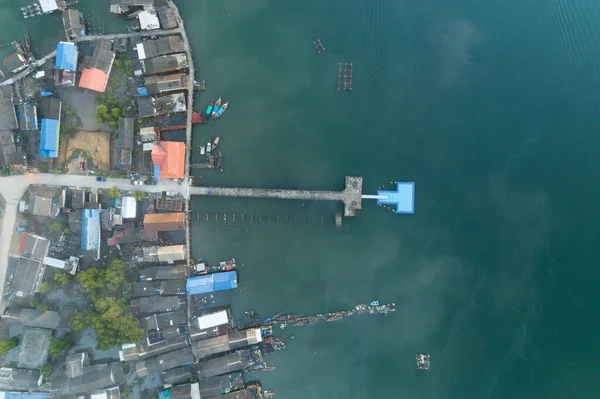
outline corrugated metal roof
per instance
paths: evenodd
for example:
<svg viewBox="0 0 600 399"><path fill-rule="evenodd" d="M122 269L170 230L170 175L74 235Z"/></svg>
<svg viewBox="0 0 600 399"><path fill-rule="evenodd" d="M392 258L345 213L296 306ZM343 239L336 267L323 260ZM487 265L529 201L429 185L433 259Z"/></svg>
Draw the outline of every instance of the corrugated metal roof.
<svg viewBox="0 0 600 399"><path fill-rule="evenodd" d="M227 272L215 273L207 275L191 277L187 280L186 289L189 295L209 293L215 291L237 288L237 275L235 271L231 271Z"/></svg>
<svg viewBox="0 0 600 399"><path fill-rule="evenodd" d="M74 43L60 42L57 46L55 64L55 68L60 69L64 69L72 71L76 71L77 67L77 60L78 54L77 49Z"/></svg>
<svg viewBox="0 0 600 399"><path fill-rule="evenodd" d="M42 119L41 133L40 146L40 157L55 158L58 156L59 134L60 123L56 120L48 119Z"/></svg>
<svg viewBox="0 0 600 399"><path fill-rule="evenodd" d="M98 250L100 243L100 209L84 209L82 212L82 225L81 248L84 250Z"/></svg>

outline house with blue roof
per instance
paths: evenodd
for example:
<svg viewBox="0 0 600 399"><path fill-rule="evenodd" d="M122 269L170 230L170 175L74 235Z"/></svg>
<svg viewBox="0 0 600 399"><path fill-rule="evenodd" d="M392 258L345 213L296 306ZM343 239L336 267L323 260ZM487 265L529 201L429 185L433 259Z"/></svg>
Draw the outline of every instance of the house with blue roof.
<svg viewBox="0 0 600 399"><path fill-rule="evenodd" d="M56 51L54 77L54 81L55 85L59 85L75 86L75 75L77 70L78 58L78 51L76 45L70 42L60 42L57 46Z"/></svg>
<svg viewBox="0 0 600 399"><path fill-rule="evenodd" d="M40 146L40 157L45 158L57 158L59 149L60 125L62 106L62 102L56 98L48 97L43 97L40 102L41 129Z"/></svg>
<svg viewBox="0 0 600 399"><path fill-rule="evenodd" d="M81 241L81 249L88 251L96 251L96 261L100 256L100 248L101 230L100 217L101 209L83 209L82 212Z"/></svg>

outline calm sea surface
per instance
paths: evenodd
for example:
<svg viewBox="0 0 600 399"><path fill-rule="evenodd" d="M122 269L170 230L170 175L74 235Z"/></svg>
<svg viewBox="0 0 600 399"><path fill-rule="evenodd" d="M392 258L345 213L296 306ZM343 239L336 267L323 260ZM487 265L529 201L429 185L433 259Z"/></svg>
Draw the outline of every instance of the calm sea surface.
<svg viewBox="0 0 600 399"><path fill-rule="evenodd" d="M600 6L597 1L439 0L328 0L180 1L180 6L193 47L200 79L207 80L208 91L198 96L198 111L214 96L229 100L229 109L220 121L194 131L196 147L220 132L225 173L201 172L202 183L232 186L341 189L345 175L363 176L366 194L394 180L416 181L416 215L399 216L366 201L359 217L344 220L344 227L338 230L331 221L340 204L250 200L196 199L193 203L193 257L214 261L235 256L240 266L240 289L216 297L231 302L237 315L250 308L265 317L281 311L310 314L344 309L376 299L396 303L398 311L387 317L365 316L281 331L296 337L287 350L267 359L277 370L256 376L281 399L382 398L498 399L511 398L596 398L600 395L597 333L600 302L598 245L600 116ZM40 56L51 48L63 30L59 18L47 16L26 22ZM19 11L26 1L3 0L0 6L3 51L21 31L24 24ZM107 30L120 25L107 13L109 1L82 0L80 8L106 24ZM337 62L354 62L354 91L337 92ZM416 374L413 357L416 352L431 352L433 370L428 374ZM228 221L205 221L205 213L228 214ZM327 50L318 56L311 41L320 38Z"/></svg>

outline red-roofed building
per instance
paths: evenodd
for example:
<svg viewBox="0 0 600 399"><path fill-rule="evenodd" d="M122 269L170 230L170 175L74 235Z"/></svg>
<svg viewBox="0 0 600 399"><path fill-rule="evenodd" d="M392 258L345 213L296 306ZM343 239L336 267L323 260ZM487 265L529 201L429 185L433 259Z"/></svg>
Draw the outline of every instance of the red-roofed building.
<svg viewBox="0 0 600 399"><path fill-rule="evenodd" d="M115 57L115 54L112 50L112 45L110 41L106 40L98 41L91 57L87 56L84 59L83 66L84 66L79 83L79 87L86 88L98 92L105 92Z"/></svg>
<svg viewBox="0 0 600 399"><path fill-rule="evenodd" d="M109 76L104 71L94 68L87 68L83 70L79 83L79 87L86 88L95 91L100 92L104 92L106 88L108 82Z"/></svg>
<svg viewBox="0 0 600 399"><path fill-rule="evenodd" d="M151 154L154 167L154 178L180 179L183 178L184 174L185 150L185 144L182 142L156 141L153 145Z"/></svg>

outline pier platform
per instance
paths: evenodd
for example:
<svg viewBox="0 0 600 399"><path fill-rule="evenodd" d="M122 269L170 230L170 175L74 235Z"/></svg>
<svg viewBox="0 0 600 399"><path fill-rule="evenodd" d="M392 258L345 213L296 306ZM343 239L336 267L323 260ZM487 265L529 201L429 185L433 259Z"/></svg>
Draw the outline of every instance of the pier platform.
<svg viewBox="0 0 600 399"><path fill-rule="evenodd" d="M345 179L345 189L341 191L298 190L276 189L242 188L208 187L190 187L190 195L207 196L235 197L240 198L262 198L285 199L308 200L317 200L340 201L344 204L344 216L355 216L357 210L362 209L362 177L355 177L347 176Z"/></svg>

